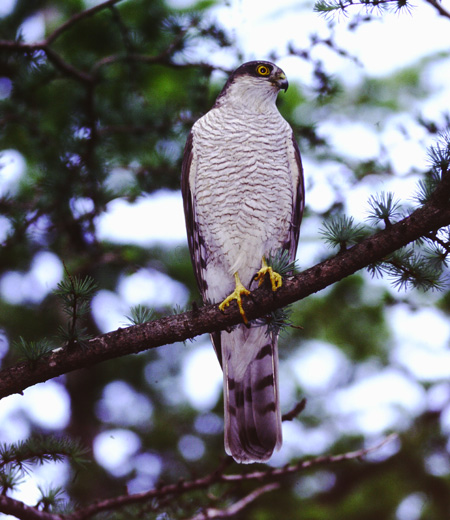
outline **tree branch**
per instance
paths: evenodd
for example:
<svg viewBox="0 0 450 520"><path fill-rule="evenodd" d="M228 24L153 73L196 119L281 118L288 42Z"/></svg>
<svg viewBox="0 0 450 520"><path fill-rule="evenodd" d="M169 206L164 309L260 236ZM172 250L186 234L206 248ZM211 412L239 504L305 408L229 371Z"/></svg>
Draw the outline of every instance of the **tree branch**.
<svg viewBox="0 0 450 520"><path fill-rule="evenodd" d="M2 494L0 494L0 512L5 514L14 516L22 520L61 520L62 516L42 511L32 506L28 506L22 502Z"/></svg>
<svg viewBox="0 0 450 520"><path fill-rule="evenodd" d="M357 450L352 452L348 452L337 455L326 455L305 461L301 461L296 464L289 465L281 468L273 469L269 471L257 471L249 473L228 475L223 475L223 481L246 481L261 480L280 477L297 472L304 469L319 465L334 463L356 459L360 459L368 454L378 450L387 444L397 439L399 434L392 433L376 444L368 448Z"/></svg>
<svg viewBox="0 0 450 520"><path fill-rule="evenodd" d="M300 413L302 413L306 406L306 398L303 398L300 402L295 405L290 411L282 415L282 421L291 421L297 417Z"/></svg>
<svg viewBox="0 0 450 520"><path fill-rule="evenodd" d="M0 49L18 52L32 53L38 51L44 52L50 62L64 74L73 78L82 83L88 84L93 84L96 80L96 75L100 67L120 61L131 61L140 62L148 64L164 64L174 67L180 66L171 62L170 57L184 38L190 26L176 36L172 42L158 55L152 56L129 53L125 55L118 55L108 56L103 58L93 65L92 69L90 74L76 68L64 60L61 55L54 51L50 46L60 35L82 19L89 17L106 8L110 8L122 0L108 0L100 4L76 14L52 32L45 40L34 43L25 43L18 41L0 40ZM208 64L189 64L189 66L201 66L210 70L217 68Z"/></svg>
<svg viewBox="0 0 450 520"><path fill-rule="evenodd" d="M226 509L222 509L208 508L192 517L188 520L207 520L217 518L229 518L235 515L256 499L263 494L279 488L279 483L271 483L256 489L240 500L234 503Z"/></svg>
<svg viewBox="0 0 450 520"><path fill-rule="evenodd" d="M450 19L450 12L446 10L438 0L425 0L425 1L436 9L440 15L446 17Z"/></svg>
<svg viewBox="0 0 450 520"><path fill-rule="evenodd" d="M55 41L59 36L73 25L82 19L91 16L104 9L112 6L122 0L108 0L91 8L76 14L56 29L46 38L45 43L47 45L49 45Z"/></svg>
<svg viewBox="0 0 450 520"><path fill-rule="evenodd" d="M39 383L77 369L88 367L106 360L193 338L202 334L225 329L242 321L237 305L233 302L226 312L219 311L217 304L209 305L195 310L107 333L89 340L85 349L77 346L55 350L49 357L36 361L33 365L21 363L0 371L0 398L15 393L22 393L24 389ZM450 225L450 175L446 175L439 185L429 202L415 211L410 216L370 237L338 255L285 280L282 287L274 293L263 286L254 291L244 304L247 317L251 320L263 316L272 311L309 296L375 262L380 261L388 255L415 240L442 227Z"/></svg>
<svg viewBox="0 0 450 520"><path fill-rule="evenodd" d="M93 83L93 78L88 74L74 67L63 59L60 54L56 53L51 47L47 45L46 41L32 44L6 40L0 40L0 50L5 50L26 53L33 53L37 51L41 51L44 52L48 59L53 65L67 76L71 77L82 83L86 84Z"/></svg>
<svg viewBox="0 0 450 520"><path fill-rule="evenodd" d="M323 456L275 469L271 468L261 471L256 471L248 473L223 474L224 467L210 474L191 481L180 481L176 483L157 487L148 491L131 495L124 495L97 502L64 517L64 520L85 520L101 512L116 510L122 507L170 496L175 497L194 490L206 489L217 483L252 481L268 481L272 482L283 477L317 465L332 464L350 460L359 459L379 449L397 438L397 434L393 433L378 443L370 447L350 452L334 455Z"/></svg>

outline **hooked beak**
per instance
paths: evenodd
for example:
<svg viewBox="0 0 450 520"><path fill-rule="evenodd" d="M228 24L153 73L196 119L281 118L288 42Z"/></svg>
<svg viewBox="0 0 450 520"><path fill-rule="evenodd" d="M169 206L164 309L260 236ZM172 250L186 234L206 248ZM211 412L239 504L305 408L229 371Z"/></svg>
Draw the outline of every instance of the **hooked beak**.
<svg viewBox="0 0 450 520"><path fill-rule="evenodd" d="M274 79L273 83L281 90L287 91L288 89L289 84L285 74L283 73L285 72L280 71L276 76Z"/></svg>

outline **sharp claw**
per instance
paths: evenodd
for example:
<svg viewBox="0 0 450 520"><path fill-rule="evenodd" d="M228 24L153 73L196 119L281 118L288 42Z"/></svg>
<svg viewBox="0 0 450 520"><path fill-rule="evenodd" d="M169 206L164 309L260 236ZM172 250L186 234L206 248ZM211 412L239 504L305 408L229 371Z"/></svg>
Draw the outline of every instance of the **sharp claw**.
<svg viewBox="0 0 450 520"><path fill-rule="evenodd" d="M262 262L262 266L254 278L255 281L259 281L259 287L263 282L264 278L268 273L270 278L272 289L272 291L276 291L278 289L282 286L282 278L280 274L274 271L271 267L267 265L265 258L263 256Z"/></svg>
<svg viewBox="0 0 450 520"><path fill-rule="evenodd" d="M225 308L228 307L232 300L236 300L238 305L239 310L243 320L246 325L248 324L248 320L246 317L245 312L242 305L242 295L249 295L250 291L244 287L239 278L238 273L235 273L235 281L236 285L235 289L219 306L219 310L224 311Z"/></svg>

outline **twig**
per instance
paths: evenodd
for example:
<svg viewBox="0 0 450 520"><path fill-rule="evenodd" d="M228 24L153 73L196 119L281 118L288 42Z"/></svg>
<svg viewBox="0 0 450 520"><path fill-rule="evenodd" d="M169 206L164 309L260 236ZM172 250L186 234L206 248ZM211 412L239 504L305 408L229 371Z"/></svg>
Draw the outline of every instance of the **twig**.
<svg viewBox="0 0 450 520"><path fill-rule="evenodd" d="M192 490L205 489L216 483L275 480L310 467L326 464L332 464L355 459L359 459L377 450L397 438L397 434L391 434L380 442L368 448L358 450L337 455L331 455L319 457L280 468L241 474L234 474L228 475L222 474L228 464L222 464L220 468L207 476L190 481L184 481L155 488L149 491L132 495L125 495L101 501L67 515L56 515L38 510L4 495L0 495L0 512L13 515L22 520L84 520L101 512L115 510L128 505L145 502L155 498L161 498L171 496L179 496ZM195 516L193 520L227 517L231 516L262 494L276 488L278 484L272 482L268 485L254 491L222 512L221 517L218 510L208 510L211 516Z"/></svg>
<svg viewBox="0 0 450 520"><path fill-rule="evenodd" d="M282 415L282 421L291 421L295 418L305 409L306 405L306 398L303 398L300 402L295 405L293 409L286 413Z"/></svg>
<svg viewBox="0 0 450 520"><path fill-rule="evenodd" d="M91 83L93 80L90 75L74 67L68 63L57 53L47 45L45 41L40 43L30 44L13 41L8 41L0 40L0 49L18 52L31 53L38 51L44 52L48 59L54 66L65 74L73 78L82 83Z"/></svg>
<svg viewBox="0 0 450 520"><path fill-rule="evenodd" d="M84 520L101 512L115 510L128 505L145 502L155 498L160 498L170 496L179 496L193 490L206 489L213 485L218 483L252 481L272 481L314 466L337 463L350 460L359 459L377 450L397 438L397 434L391 434L380 442L370 447L337 455L323 456L275 469L271 468L267 470L248 473L223 475L224 465L218 470L206 476L190 481L179 481L178 483L161 486L148 491L132 495L125 495L97 502L64 517L64 520Z"/></svg>
<svg viewBox="0 0 450 520"><path fill-rule="evenodd" d="M91 8L83 11L73 16L68 20L56 29L47 37L45 41L45 45L49 45L55 41L60 35L80 20L93 15L99 11L111 6L121 1L122 0L108 0Z"/></svg>
<svg viewBox="0 0 450 520"><path fill-rule="evenodd" d="M60 35L81 20L90 16L121 1L122 0L108 0L91 8L78 13L73 16L54 31L45 40L33 44L29 44L13 41L0 41L0 49L29 52L35 52L41 49L45 54L50 62L66 74L83 83L90 83L94 80L90 75L77 69L68 63L57 53L53 50L50 46Z"/></svg>
<svg viewBox="0 0 450 520"><path fill-rule="evenodd" d="M398 438L398 434L392 433L376 444L368 448L358 450L337 455L327 455L304 461L291 465L269 471L258 471L245 474L223 475L223 481L238 481L263 480L269 478L278 478L290 474L315 466L334 463L362 458L368 454L378 450L387 444Z"/></svg>
<svg viewBox="0 0 450 520"><path fill-rule="evenodd" d="M22 520L85 520L101 512L115 510L128 505L146 502L155 498L162 498L179 496L193 490L206 489L217 483L270 480L270 487L265 486L254 491L222 512L222 517L232 516L233 509L236 513L261 494L274 489L277 484L272 481L314 466L337 463L361 458L377 450L398 437L395 433L388 436L380 442L370 447L350 452L334 455L323 456L289 465L276 469L271 468L267 470L240 474L225 475L223 472L228 464L224 463L214 472L206 476L190 481L180 481L176 483L157 487L146 492L129 495L124 495L99 501L68 515L56 515L44 512L28 506L19 501L0 494L0 512L13 515ZM208 510L213 516L198 516L191 520L196 520L212 518L220 518L217 510Z"/></svg>
<svg viewBox="0 0 450 520"><path fill-rule="evenodd" d="M217 518L228 518L233 516L245 508L249 504L263 494L279 488L279 483L270 483L255 490L240 500L234 503L226 509L221 509L209 508L188 519L191 520L207 520Z"/></svg>
<svg viewBox="0 0 450 520"><path fill-rule="evenodd" d="M129 52L125 55L114 55L103 58L96 63L92 68L92 73L97 74L98 70L103 66L112 64L121 61L127 61L140 62L148 64L160 63L164 63L182 41L187 32L193 25L189 25L175 37L173 41L159 54L154 56L142 55Z"/></svg>
<svg viewBox="0 0 450 520"><path fill-rule="evenodd" d="M436 9L440 15L446 17L450 19L450 12L445 9L439 1L435 0L424 0Z"/></svg>

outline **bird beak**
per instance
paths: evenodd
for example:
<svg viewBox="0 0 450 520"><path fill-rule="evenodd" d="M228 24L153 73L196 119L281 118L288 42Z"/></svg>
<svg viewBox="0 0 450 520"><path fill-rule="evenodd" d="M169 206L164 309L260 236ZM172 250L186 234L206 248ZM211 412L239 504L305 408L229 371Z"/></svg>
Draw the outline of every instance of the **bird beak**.
<svg viewBox="0 0 450 520"><path fill-rule="evenodd" d="M285 72L281 72L275 77L274 82L274 84L281 90L287 91L288 89L289 84L285 74L283 73Z"/></svg>

